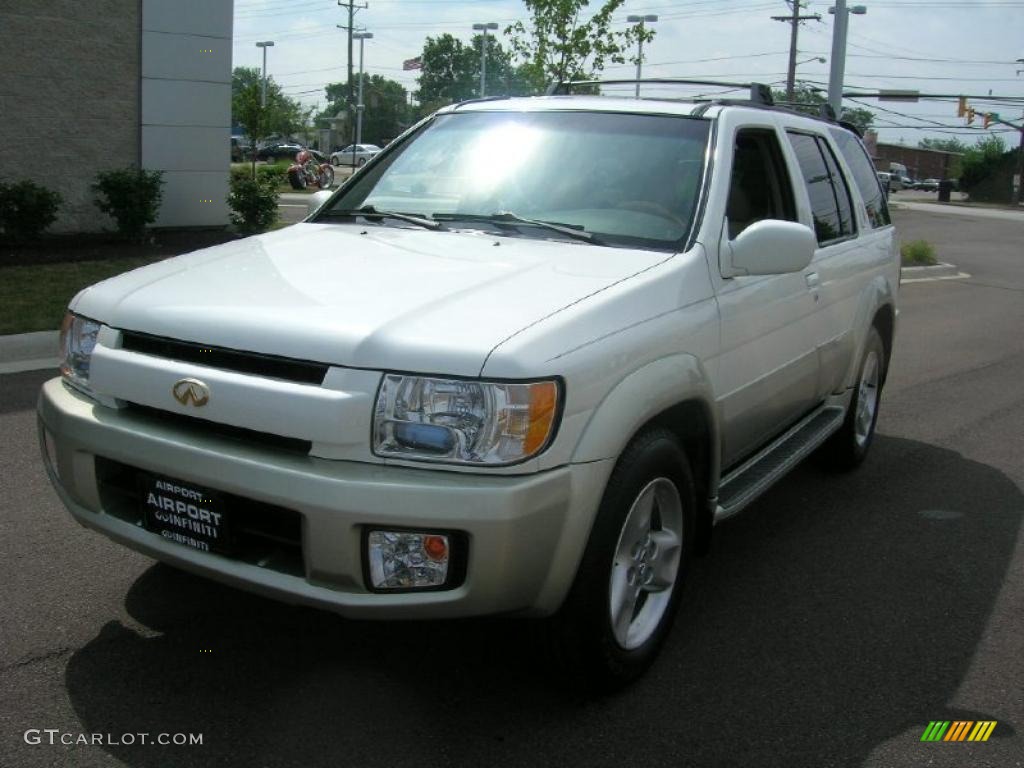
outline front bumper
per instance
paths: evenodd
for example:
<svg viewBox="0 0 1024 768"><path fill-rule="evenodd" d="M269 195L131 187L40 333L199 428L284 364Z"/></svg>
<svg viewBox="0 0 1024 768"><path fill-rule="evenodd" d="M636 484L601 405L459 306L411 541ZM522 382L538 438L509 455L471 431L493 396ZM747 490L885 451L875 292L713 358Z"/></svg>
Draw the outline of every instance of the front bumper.
<svg viewBox="0 0 1024 768"><path fill-rule="evenodd" d="M608 461L566 466L544 472L520 476L471 474L327 460L243 444L216 435L200 436L100 405L65 386L59 378L44 383L37 407L42 442L45 429L57 467L43 450L48 473L62 500L78 521L131 548L177 567L284 601L325 608L353 618L439 618L501 613L549 614L558 609L573 579L613 462ZM302 575L295 575L184 547L110 513L97 477L97 457L298 512L301 517ZM361 544L366 526L443 529L464 532L469 545L465 581L454 589L432 592L372 593L364 585Z"/></svg>

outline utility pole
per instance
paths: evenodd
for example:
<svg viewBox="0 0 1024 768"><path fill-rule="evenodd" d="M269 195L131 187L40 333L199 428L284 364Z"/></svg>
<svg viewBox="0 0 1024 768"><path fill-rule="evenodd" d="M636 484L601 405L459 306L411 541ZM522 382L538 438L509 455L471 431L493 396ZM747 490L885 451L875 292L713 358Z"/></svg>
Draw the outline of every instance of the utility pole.
<svg viewBox="0 0 1024 768"><path fill-rule="evenodd" d="M486 87L486 59L488 44L488 30L498 30L499 24L495 22L487 23L474 23L472 26L473 31L482 31L481 54L481 63L480 80L479 97L484 99Z"/></svg>
<svg viewBox="0 0 1024 768"><path fill-rule="evenodd" d="M355 103L353 61L353 45L354 17L357 10L368 8L368 3L359 4L352 0L338 0L338 5L347 9L348 17L348 25L335 25L347 31L347 70L348 78L347 85L346 108L351 119ZM350 136L352 129L350 124Z"/></svg>
<svg viewBox="0 0 1024 768"><path fill-rule="evenodd" d="M772 16L773 20L784 22L791 24L791 36L786 91L786 99L789 103L795 100L795 83L798 34L798 27L801 22L807 20L820 20L821 16L817 14L800 15L803 4L801 0L789 0L793 13L789 16Z"/></svg>
<svg viewBox="0 0 1024 768"><path fill-rule="evenodd" d="M262 81L261 88L261 108L266 108L267 86L267 48L275 45L274 41L261 41L256 43L256 47L261 48L263 53Z"/></svg>
<svg viewBox="0 0 1024 768"><path fill-rule="evenodd" d="M365 108L363 96L364 80L364 41L373 38L373 33L361 31L356 33L352 36L359 41L360 46L359 63L359 72L357 114L356 123L356 134L355 145L362 144L362 125ZM355 149L352 154L355 155Z"/></svg>
<svg viewBox="0 0 1024 768"><path fill-rule="evenodd" d="M830 64L830 75L828 93L828 101L837 119L841 118L843 84L845 72L845 64L847 41L847 31L850 14L863 15L868 11L864 5L857 5L847 8L846 0L836 0L836 5L828 10L835 16Z"/></svg>
<svg viewBox="0 0 1024 768"><path fill-rule="evenodd" d="M638 40L638 47L635 92L635 98L639 100L642 74L643 47L645 28L645 24L656 22L660 19L657 14L648 14L646 15L629 15L627 18L627 23L636 23L639 25Z"/></svg>

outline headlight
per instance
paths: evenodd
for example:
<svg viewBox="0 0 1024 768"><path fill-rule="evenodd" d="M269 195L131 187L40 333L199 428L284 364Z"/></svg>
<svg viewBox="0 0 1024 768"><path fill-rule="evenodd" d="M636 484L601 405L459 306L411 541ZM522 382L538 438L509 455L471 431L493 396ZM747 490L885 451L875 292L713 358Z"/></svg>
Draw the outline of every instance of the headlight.
<svg viewBox="0 0 1024 768"><path fill-rule="evenodd" d="M557 382L509 383L454 380L389 374L384 377L375 408L374 431L374 453L380 456L463 464L496 465L516 463L537 454L547 445L554 431L558 409L559 389Z"/></svg>
<svg viewBox="0 0 1024 768"><path fill-rule="evenodd" d="M90 395L89 378L91 359L101 324L68 312L63 320L60 337L61 374L66 382Z"/></svg>

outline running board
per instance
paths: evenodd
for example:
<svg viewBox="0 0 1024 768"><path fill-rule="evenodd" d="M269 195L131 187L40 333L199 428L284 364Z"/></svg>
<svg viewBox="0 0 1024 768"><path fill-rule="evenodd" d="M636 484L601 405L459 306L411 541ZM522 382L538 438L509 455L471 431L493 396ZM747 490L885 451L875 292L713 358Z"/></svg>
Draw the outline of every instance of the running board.
<svg viewBox="0 0 1024 768"><path fill-rule="evenodd" d="M723 479L719 489L719 501L715 514L716 523L735 515L769 488L842 426L845 410L835 406L823 406L810 414L755 455L730 473Z"/></svg>

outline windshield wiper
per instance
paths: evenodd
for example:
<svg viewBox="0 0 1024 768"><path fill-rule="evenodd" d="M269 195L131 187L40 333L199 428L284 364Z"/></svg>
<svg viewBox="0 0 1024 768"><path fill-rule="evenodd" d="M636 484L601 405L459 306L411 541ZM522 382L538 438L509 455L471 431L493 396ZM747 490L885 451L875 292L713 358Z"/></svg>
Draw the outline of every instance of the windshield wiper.
<svg viewBox="0 0 1024 768"><path fill-rule="evenodd" d="M581 226L533 219L524 217L509 211L505 211L487 215L477 214L439 213L431 214L436 221L464 221L491 222L499 224L524 224L539 227L558 232L567 236L597 245L605 244L593 234L587 231Z"/></svg>
<svg viewBox="0 0 1024 768"><path fill-rule="evenodd" d="M433 230L442 229L442 223L430 219L400 212L377 210L373 205L367 205L357 209L334 209L325 211L322 215L326 217L339 216L362 216L368 218L390 218L400 220Z"/></svg>

